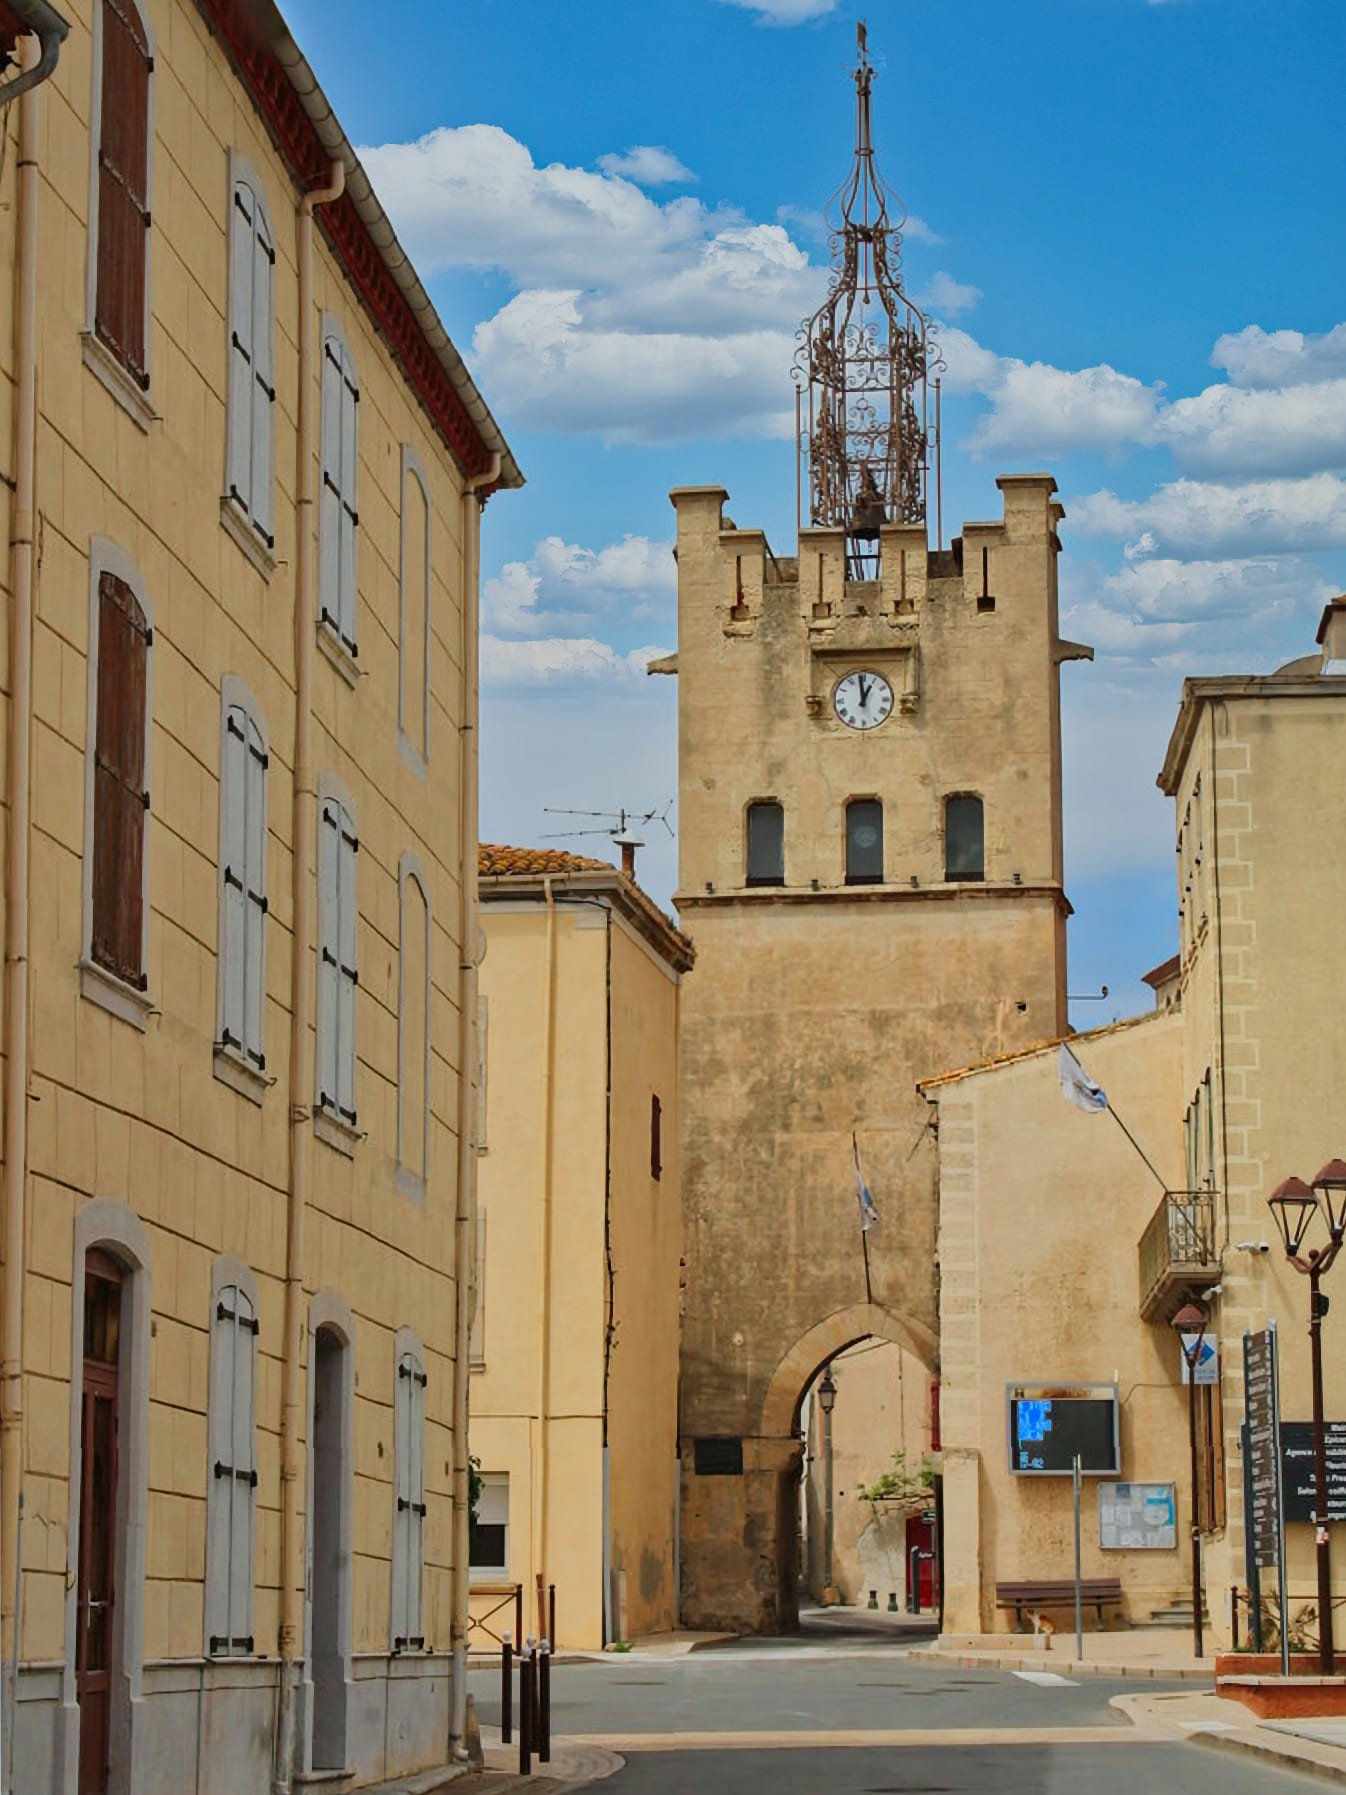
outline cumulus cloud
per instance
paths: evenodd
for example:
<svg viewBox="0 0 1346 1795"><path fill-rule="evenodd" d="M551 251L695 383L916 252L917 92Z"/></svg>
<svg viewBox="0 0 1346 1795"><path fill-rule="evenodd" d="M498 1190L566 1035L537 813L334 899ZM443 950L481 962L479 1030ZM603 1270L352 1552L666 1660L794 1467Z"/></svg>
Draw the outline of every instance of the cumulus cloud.
<svg viewBox="0 0 1346 1795"><path fill-rule="evenodd" d="M669 150L661 146L638 145L620 155L610 153L598 157L598 166L607 176L629 180L643 186L693 182L697 177Z"/></svg>
<svg viewBox="0 0 1346 1795"><path fill-rule="evenodd" d="M948 271L940 270L933 275L917 298L917 303L924 309L945 316L955 316L974 308L982 296L981 290L974 286L958 282Z"/></svg>
<svg viewBox="0 0 1346 1795"><path fill-rule="evenodd" d="M598 639L579 637L551 637L508 641L484 633L481 639L481 678L483 687L569 686L614 681L635 681L643 675L649 662L670 652L667 648L651 645L623 653Z"/></svg>
<svg viewBox="0 0 1346 1795"><path fill-rule="evenodd" d="M1085 534L1131 542L1141 554L1159 553L1188 558L1305 553L1346 547L1346 480L1328 472L1299 479L1274 479L1235 484L1182 479L1164 484L1142 500L1123 499L1106 489L1075 500L1068 506L1072 527Z"/></svg>
<svg viewBox="0 0 1346 1795"><path fill-rule="evenodd" d="M1346 378L1307 384L1294 384L1275 389L1217 385L1168 406L1160 422L1160 436L1171 446L1179 467L1193 472L1246 478L1269 473L1289 475L1346 467Z"/></svg>
<svg viewBox="0 0 1346 1795"><path fill-rule="evenodd" d="M1269 332L1252 324L1237 332L1219 337L1210 358L1213 366L1224 369L1235 386L1255 388L1280 388L1346 377L1346 322L1318 335L1287 329Z"/></svg>
<svg viewBox="0 0 1346 1795"><path fill-rule="evenodd" d="M537 543L529 559L506 562L499 574L483 582L481 600L483 629L496 635L539 637L567 626L573 631L610 613L625 622L639 622L668 614L676 592L676 571L671 544L628 533L621 541L593 550L550 535Z"/></svg>
<svg viewBox="0 0 1346 1795"><path fill-rule="evenodd" d="M835 12L838 0L723 0L727 4L757 13L760 23L775 26L791 26Z"/></svg>

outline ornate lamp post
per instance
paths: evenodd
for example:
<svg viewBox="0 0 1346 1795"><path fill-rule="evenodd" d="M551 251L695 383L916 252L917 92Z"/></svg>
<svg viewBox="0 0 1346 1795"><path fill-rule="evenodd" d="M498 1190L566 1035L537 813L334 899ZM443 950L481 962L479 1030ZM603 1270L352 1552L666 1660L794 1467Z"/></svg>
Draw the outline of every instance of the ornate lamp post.
<svg viewBox="0 0 1346 1795"><path fill-rule="evenodd" d="M1333 1675L1335 1663L1332 1604L1328 1485L1321 1340L1321 1323L1328 1310L1328 1300L1321 1290L1321 1279L1334 1263L1346 1234L1346 1162L1336 1158L1323 1167L1311 1187L1296 1177L1286 1178L1267 1199L1279 1228L1289 1263L1309 1277L1313 1428L1315 1463L1315 1516L1320 1640L1320 1669L1323 1675ZM1304 1249L1307 1236L1317 1214L1322 1213L1330 1233L1326 1247Z"/></svg>
<svg viewBox="0 0 1346 1795"><path fill-rule="evenodd" d="M1203 1609L1201 1535L1198 1499L1197 1369L1205 1337L1208 1319L1207 1312L1193 1304L1188 1304L1178 1311L1171 1324L1177 1336L1188 1373L1192 1582L1194 1654L1198 1660L1203 1656Z"/></svg>
<svg viewBox="0 0 1346 1795"><path fill-rule="evenodd" d="M822 1599L823 1605L834 1605L839 1599L833 1583L834 1529L833 1494L834 1475L832 1417L836 1399L837 1389L829 1364L817 1388L817 1400L823 1416L825 1484L824 1495L824 1585Z"/></svg>

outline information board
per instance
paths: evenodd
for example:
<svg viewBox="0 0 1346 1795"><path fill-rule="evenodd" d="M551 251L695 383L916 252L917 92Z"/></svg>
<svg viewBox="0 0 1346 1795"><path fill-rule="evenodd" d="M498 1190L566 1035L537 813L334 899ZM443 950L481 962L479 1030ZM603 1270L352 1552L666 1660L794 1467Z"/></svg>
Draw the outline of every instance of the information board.
<svg viewBox="0 0 1346 1795"><path fill-rule="evenodd" d="M1026 1475L1071 1475L1078 1455L1084 1475L1116 1475L1119 1467L1116 1385L1010 1385L1008 1394L1009 1451L1011 1472Z"/></svg>
<svg viewBox="0 0 1346 1795"><path fill-rule="evenodd" d="M1309 1522L1314 1519L1316 1504L1315 1458L1312 1423L1282 1421L1280 1427L1283 1480L1284 1518L1286 1522ZM1328 1422L1326 1427L1327 1474L1329 1521L1346 1522L1346 1422Z"/></svg>
<svg viewBox="0 0 1346 1795"><path fill-rule="evenodd" d="M1125 1483L1103 1482L1098 1485L1100 1547L1105 1550L1158 1550L1175 1549L1177 1545L1175 1487L1172 1483Z"/></svg>

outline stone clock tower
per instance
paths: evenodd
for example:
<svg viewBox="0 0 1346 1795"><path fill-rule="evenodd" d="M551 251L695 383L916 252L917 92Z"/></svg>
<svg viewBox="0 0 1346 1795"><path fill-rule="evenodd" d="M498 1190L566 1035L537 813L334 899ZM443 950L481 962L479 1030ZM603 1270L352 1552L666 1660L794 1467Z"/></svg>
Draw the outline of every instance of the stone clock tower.
<svg viewBox="0 0 1346 1795"><path fill-rule="evenodd" d="M914 1350L937 1375L941 1272L943 1328L975 1325L958 1307L958 1266L938 1266L933 1150L917 1078L1053 1036L1065 1028L1058 664L1090 652L1058 638L1056 569L1062 513L1048 474L1001 477L1002 517L966 524L949 549L931 548L925 523L926 373L937 353L896 275L900 239L869 146L871 68L861 40L856 167L839 197L838 264L827 302L805 328L799 373L810 526L800 529L797 556L775 556L760 530L735 527L720 486L675 489L679 594L680 913L698 956L682 990L681 1057L686 1280L681 1382L682 1624L769 1632L794 1623L801 1395L840 1348L871 1334ZM852 1140L882 1220L861 1242Z"/></svg>

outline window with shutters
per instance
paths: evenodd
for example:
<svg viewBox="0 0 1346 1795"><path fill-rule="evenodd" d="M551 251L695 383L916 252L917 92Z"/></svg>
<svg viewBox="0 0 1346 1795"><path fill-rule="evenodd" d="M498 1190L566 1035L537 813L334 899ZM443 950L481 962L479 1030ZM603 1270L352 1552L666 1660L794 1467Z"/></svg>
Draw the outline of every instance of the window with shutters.
<svg viewBox="0 0 1346 1795"><path fill-rule="evenodd" d="M945 878L949 881L978 881L984 879L984 816L982 799L976 795L961 794L948 797L945 802Z"/></svg>
<svg viewBox="0 0 1346 1795"><path fill-rule="evenodd" d="M405 1195L423 1196L428 1172L429 1116L431 945L431 915L424 874L414 854L403 855L399 871L400 919L398 1028L397 1183Z"/></svg>
<svg viewBox="0 0 1346 1795"><path fill-rule="evenodd" d="M357 1122L355 1090L356 1051L355 1026L358 981L356 871L358 839L352 806L333 781L324 780L319 798L318 897L317 1109L320 1118L337 1126L338 1134L324 1133L324 1138L348 1151L352 1150Z"/></svg>
<svg viewBox="0 0 1346 1795"><path fill-rule="evenodd" d="M267 816L266 811L267 744L256 704L240 681L228 676L223 683L219 802L220 806L217 1073L259 1101L266 1083L265 1027L266 1013L265 961Z"/></svg>
<svg viewBox="0 0 1346 1795"><path fill-rule="evenodd" d="M480 1489L476 1517L469 1522L469 1564L472 1582L485 1582L506 1578L509 1568L509 1474L505 1472L482 1472L480 1479Z"/></svg>
<svg viewBox="0 0 1346 1795"><path fill-rule="evenodd" d="M402 492L399 678L399 719L401 744L419 771L428 763L429 719L430 578L431 574L430 535L431 517L428 483L422 462L411 447L402 447Z"/></svg>
<svg viewBox="0 0 1346 1795"><path fill-rule="evenodd" d="M118 396L130 401L139 422L147 423L150 414L144 396L150 387L148 273L150 235L151 97L153 42L147 17L137 0L94 0L93 160L90 203L89 330L85 341L95 351L94 368Z"/></svg>
<svg viewBox="0 0 1346 1795"><path fill-rule="evenodd" d="M257 1485L254 1403L256 1346L258 1330L256 1285L247 1269L222 1260L216 1269L212 1310L208 1441L209 1459L205 1612L206 1651L211 1656L253 1655L255 1649L252 1619L254 1546Z"/></svg>
<svg viewBox="0 0 1346 1795"><path fill-rule="evenodd" d="M275 390L273 309L276 252L259 181L241 158L235 158L231 186L230 227L228 410L226 432L225 516L235 537L268 570L274 561L273 496Z"/></svg>
<svg viewBox="0 0 1346 1795"><path fill-rule="evenodd" d="M425 1649L422 1608L426 1503L424 1484L425 1421L427 1376L418 1350L406 1346L407 1330L400 1330L397 1354L394 1399L394 1505L391 1572L391 1643L393 1652Z"/></svg>
<svg viewBox="0 0 1346 1795"><path fill-rule="evenodd" d="M357 624L358 438L359 385L353 360L339 329L331 319L324 320L322 364L321 487L319 525L319 601L320 635L326 646L335 651L340 665L358 656Z"/></svg>
<svg viewBox="0 0 1346 1795"><path fill-rule="evenodd" d="M83 989L88 994L142 1027L147 1007L147 843L150 796L149 786L150 662L153 634L146 595L131 564L113 545L96 541L91 548L92 601L90 626L89 753L86 778L85 947Z"/></svg>

